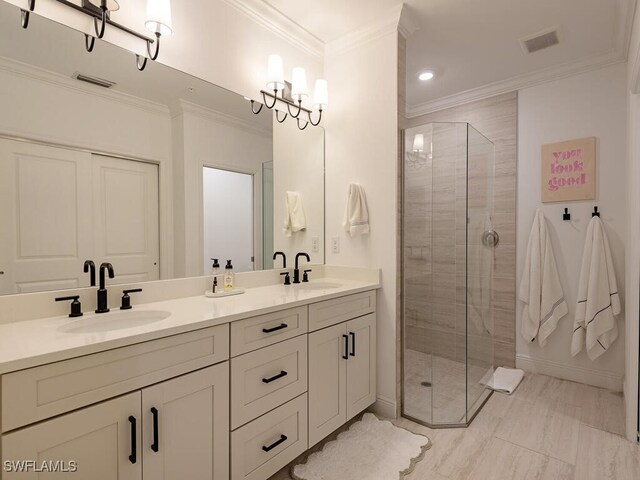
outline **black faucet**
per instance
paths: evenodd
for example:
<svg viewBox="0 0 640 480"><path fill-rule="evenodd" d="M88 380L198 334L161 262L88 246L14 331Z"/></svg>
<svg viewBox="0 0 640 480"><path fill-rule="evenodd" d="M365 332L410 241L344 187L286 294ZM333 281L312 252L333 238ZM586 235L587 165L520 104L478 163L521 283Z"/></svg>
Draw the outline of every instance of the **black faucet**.
<svg viewBox="0 0 640 480"><path fill-rule="evenodd" d="M107 291L105 283L105 271L108 271L109 278L113 279L115 275L113 267L111 263L105 262L100 265L99 273L100 275L100 283L99 288L97 291L97 308L95 313L105 313L109 312L108 303Z"/></svg>
<svg viewBox="0 0 640 480"><path fill-rule="evenodd" d="M89 273L90 271L90 286L96 286L96 272L95 263L91 260L89 259L84 262L84 273Z"/></svg>
<svg viewBox="0 0 640 480"><path fill-rule="evenodd" d="M301 253L296 254L295 261L294 275L293 284L299 284L300 282L299 258L301 256L306 258L307 262L310 262L310 257L307 253L303 252L299 252Z"/></svg>
<svg viewBox="0 0 640 480"><path fill-rule="evenodd" d="M271 258L275 261L278 256L282 256L282 264L283 262L282 268L286 268L286 257L285 253L280 251L276 251L273 255L273 258Z"/></svg>

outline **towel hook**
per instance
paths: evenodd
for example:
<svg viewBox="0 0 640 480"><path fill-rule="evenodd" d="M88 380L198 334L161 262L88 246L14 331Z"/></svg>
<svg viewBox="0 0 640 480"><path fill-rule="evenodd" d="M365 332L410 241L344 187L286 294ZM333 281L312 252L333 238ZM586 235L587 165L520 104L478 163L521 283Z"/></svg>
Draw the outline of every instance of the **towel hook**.
<svg viewBox="0 0 640 480"><path fill-rule="evenodd" d="M568 210L568 208L564 208L563 221L570 221L571 219L571 215Z"/></svg>
<svg viewBox="0 0 640 480"><path fill-rule="evenodd" d="M600 216L600 212L598 212L598 207L596 206L594 206L594 209L592 213L592 217L598 216L599 218Z"/></svg>

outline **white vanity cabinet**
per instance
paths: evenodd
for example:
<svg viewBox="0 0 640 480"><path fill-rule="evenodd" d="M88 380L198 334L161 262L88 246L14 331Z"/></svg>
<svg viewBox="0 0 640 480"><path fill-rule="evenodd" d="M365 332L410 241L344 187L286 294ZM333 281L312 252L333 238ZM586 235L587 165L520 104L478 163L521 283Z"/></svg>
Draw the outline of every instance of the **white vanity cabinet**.
<svg viewBox="0 0 640 480"><path fill-rule="evenodd" d="M309 447L313 446L357 414L375 402L376 396L376 331L375 292L364 293L327 301L310 306L310 325L324 326L328 324L335 324L315 331L309 334ZM360 314L365 314L347 321L345 319Z"/></svg>

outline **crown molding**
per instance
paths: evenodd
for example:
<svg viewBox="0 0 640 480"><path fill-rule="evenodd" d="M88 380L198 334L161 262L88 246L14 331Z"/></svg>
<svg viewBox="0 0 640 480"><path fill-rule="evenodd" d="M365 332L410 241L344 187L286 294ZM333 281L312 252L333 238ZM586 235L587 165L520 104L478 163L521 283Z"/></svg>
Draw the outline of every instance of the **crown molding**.
<svg viewBox="0 0 640 480"><path fill-rule="evenodd" d="M336 55L340 55L374 41L392 33L397 33L399 29L401 14L403 10L403 3L388 10L382 15L372 22L361 28L330 42L325 45L325 55L328 57Z"/></svg>
<svg viewBox="0 0 640 480"><path fill-rule="evenodd" d="M324 50L324 43L318 38L275 8L268 4L262 0L222 0L227 4L244 14L256 23L260 25L298 49L306 53L315 57L322 58Z"/></svg>
<svg viewBox="0 0 640 480"><path fill-rule="evenodd" d="M0 70L16 76L67 89L83 95L102 98L110 101L114 101L124 105L142 110L155 115L168 116L170 111L168 107L165 105L117 91L107 90L102 87L86 84L70 77L4 57L0 57Z"/></svg>
<svg viewBox="0 0 640 480"><path fill-rule="evenodd" d="M406 105L406 118L413 118L449 108L534 86L554 81L601 68L625 62L627 58L620 52L612 52L604 55L556 67L536 71L528 74L516 76L506 80L489 84L433 100L413 105Z"/></svg>
<svg viewBox="0 0 640 480"><path fill-rule="evenodd" d="M272 129L265 126L261 126L238 117L209 108L181 99L171 110L171 117L174 118L184 114L189 114L215 123L240 129L250 133L270 138L272 138Z"/></svg>

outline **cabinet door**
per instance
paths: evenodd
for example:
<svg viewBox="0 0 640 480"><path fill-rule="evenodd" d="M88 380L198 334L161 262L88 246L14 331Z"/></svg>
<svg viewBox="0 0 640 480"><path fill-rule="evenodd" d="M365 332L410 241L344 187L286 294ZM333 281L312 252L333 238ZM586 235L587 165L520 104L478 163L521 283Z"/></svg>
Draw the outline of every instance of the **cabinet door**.
<svg viewBox="0 0 640 480"><path fill-rule="evenodd" d="M87 479L96 480L142 480L142 459L140 453L140 392L135 392L130 394L7 434L2 437L2 453L5 470L3 479L40 480L52 479L61 480ZM71 461L77 466L77 471L41 473L35 472L33 468L26 473L11 473L6 471L7 462L33 460L39 468L43 469L43 462L55 468L73 470Z"/></svg>
<svg viewBox="0 0 640 480"><path fill-rule="evenodd" d="M376 314L370 314L347 322L347 333L349 337L349 359L346 363L347 369L347 389L346 404L348 420L375 402L376 398Z"/></svg>
<svg viewBox="0 0 640 480"><path fill-rule="evenodd" d="M144 426L142 448L145 478L151 480L227 480L229 475L229 362L223 363L158 384L142 390L142 403Z"/></svg>
<svg viewBox="0 0 640 480"><path fill-rule="evenodd" d="M309 391L309 448L310 448L346 422L346 413L347 360L343 357L347 356L346 333L346 324L342 323L313 333L309 335Z"/></svg>

